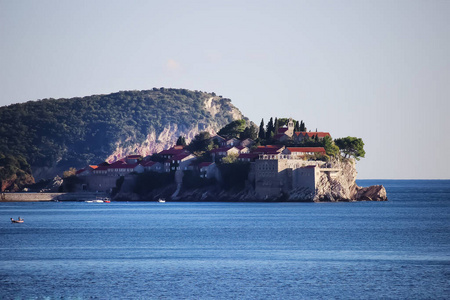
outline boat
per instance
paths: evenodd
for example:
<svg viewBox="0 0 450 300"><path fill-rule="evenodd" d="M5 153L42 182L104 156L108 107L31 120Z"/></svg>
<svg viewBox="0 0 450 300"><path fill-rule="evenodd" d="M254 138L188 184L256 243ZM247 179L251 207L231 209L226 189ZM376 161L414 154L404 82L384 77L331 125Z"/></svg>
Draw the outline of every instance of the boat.
<svg viewBox="0 0 450 300"><path fill-rule="evenodd" d="M84 201L87 203L111 203L110 198L106 197L98 197L94 200L90 200Z"/></svg>
<svg viewBox="0 0 450 300"><path fill-rule="evenodd" d="M12 218L10 218L12 223L24 223L24 220L23 219L19 217L17 220L16 220Z"/></svg>
<svg viewBox="0 0 450 300"><path fill-rule="evenodd" d="M158 201L160 203L165 203L166 202L164 198L159 198Z"/></svg>

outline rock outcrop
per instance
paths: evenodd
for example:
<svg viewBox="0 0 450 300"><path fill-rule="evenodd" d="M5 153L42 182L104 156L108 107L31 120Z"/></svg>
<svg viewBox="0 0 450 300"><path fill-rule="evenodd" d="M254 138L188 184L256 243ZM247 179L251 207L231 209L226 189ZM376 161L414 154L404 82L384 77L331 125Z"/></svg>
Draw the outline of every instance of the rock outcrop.
<svg viewBox="0 0 450 300"><path fill-rule="evenodd" d="M294 189L289 195L289 201L310 201L319 202L328 201L332 202L337 201L360 201L364 200L377 201L387 201L386 189L380 185L362 188L356 185L357 172L355 166L355 161L351 159L341 161L337 160L333 161L329 164L329 167L342 169L337 175L333 177L325 172L322 173L320 177L314 193L303 189Z"/></svg>

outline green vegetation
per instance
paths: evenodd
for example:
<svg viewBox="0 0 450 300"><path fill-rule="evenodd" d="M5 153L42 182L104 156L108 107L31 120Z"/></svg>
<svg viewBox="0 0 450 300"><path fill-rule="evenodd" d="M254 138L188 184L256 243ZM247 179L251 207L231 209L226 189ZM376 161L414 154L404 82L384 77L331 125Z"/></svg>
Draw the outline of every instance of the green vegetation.
<svg viewBox="0 0 450 300"><path fill-rule="evenodd" d="M61 99L49 99L12 105L0 108L0 153L12 155L25 158L32 167L56 167L65 171L71 167L81 168L87 164L94 164L104 160L116 149L117 145L124 147L143 142L151 132L155 131L157 136L169 123L177 124L180 129L190 129L194 124L213 125L219 128L234 120L230 112L235 109L230 100L219 97L213 98L221 107L222 112L214 116L204 108L203 102L214 95L198 91L191 91L184 89L155 89L140 91L126 91L105 95L95 95L81 98Z"/></svg>
<svg viewBox="0 0 450 300"><path fill-rule="evenodd" d="M344 158L353 157L357 160L358 160L365 157L364 144L364 143L361 138L351 137L347 137L343 138L335 139L335 143L339 148L341 152L344 156Z"/></svg>
<svg viewBox="0 0 450 300"><path fill-rule="evenodd" d="M236 120L228 124L221 129L217 134L227 139L235 138L239 138L241 133L245 130L246 126L246 121L242 119L240 120Z"/></svg>
<svg viewBox="0 0 450 300"><path fill-rule="evenodd" d="M205 151L209 151L214 148L213 147L214 143L213 142L210 138L211 138L211 136L209 132L203 131L205 132L201 132L197 135L194 138L191 142L187 147L188 150L197 155L202 155Z"/></svg>
<svg viewBox="0 0 450 300"><path fill-rule="evenodd" d="M34 183L34 179L31 175L31 170L30 166L24 157L20 155L13 156L8 154L6 155L0 153L0 171L1 191L9 190L12 191L16 191L26 185Z"/></svg>

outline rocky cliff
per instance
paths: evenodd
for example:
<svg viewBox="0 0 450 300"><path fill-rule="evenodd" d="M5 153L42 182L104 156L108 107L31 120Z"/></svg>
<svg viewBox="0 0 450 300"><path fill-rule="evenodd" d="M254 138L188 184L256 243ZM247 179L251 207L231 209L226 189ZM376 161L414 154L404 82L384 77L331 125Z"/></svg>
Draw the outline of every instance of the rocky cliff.
<svg viewBox="0 0 450 300"><path fill-rule="evenodd" d="M346 159L342 160L335 160L327 164L329 168L337 168L341 170L335 177L325 172L321 173L316 189L315 194L301 189L294 189L289 195L289 200L294 201L312 201L316 202L327 201L359 201L363 200L378 201L387 201L386 189L381 185L362 188L362 187L357 186L356 181L357 174L355 161L352 159Z"/></svg>

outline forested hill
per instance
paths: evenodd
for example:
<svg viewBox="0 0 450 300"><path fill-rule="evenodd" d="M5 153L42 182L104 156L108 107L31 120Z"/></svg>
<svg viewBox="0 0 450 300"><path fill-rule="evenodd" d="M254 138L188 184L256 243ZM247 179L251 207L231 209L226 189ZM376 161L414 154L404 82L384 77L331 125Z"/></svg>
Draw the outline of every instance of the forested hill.
<svg viewBox="0 0 450 300"><path fill-rule="evenodd" d="M23 156L31 166L34 175L38 178L51 176L70 167L82 167L88 164L96 164L108 158L112 158L132 153L146 154L166 148L174 143L179 135L184 135L188 140L201 130L217 130L232 121L243 117L239 110L232 105L230 100L211 93L181 89L154 88L153 90L137 91L126 91L105 95L95 95L81 98L59 99L47 99L0 107L0 155Z"/></svg>

